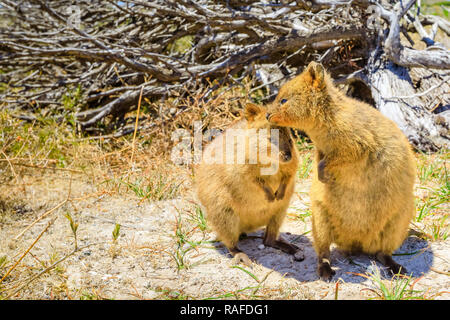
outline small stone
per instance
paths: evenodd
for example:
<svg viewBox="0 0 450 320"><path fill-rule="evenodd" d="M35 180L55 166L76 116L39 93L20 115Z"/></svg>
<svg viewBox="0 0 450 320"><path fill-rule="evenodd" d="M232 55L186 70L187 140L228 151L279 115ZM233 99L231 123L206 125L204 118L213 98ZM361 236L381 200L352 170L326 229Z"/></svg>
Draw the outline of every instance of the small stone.
<svg viewBox="0 0 450 320"><path fill-rule="evenodd" d="M258 249L262 250L263 249L265 248L264 244L260 244L258 247Z"/></svg>
<svg viewBox="0 0 450 320"><path fill-rule="evenodd" d="M294 255L294 259L297 261L303 261L304 259L304 254L302 250L298 250Z"/></svg>

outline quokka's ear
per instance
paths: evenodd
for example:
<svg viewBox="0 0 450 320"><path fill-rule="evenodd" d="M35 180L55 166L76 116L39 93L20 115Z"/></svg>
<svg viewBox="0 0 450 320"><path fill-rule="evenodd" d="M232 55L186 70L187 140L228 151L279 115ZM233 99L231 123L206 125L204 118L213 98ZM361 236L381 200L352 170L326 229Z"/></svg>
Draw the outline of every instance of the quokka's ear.
<svg viewBox="0 0 450 320"><path fill-rule="evenodd" d="M310 62L306 69L306 71L310 77L312 86L316 88L320 88L324 86L325 82L325 70L322 64L313 61L311 62Z"/></svg>
<svg viewBox="0 0 450 320"><path fill-rule="evenodd" d="M254 119L256 115L261 114L259 113L264 112L264 108L255 104L251 103L247 103L244 111L244 115L247 120L249 120L249 121Z"/></svg>

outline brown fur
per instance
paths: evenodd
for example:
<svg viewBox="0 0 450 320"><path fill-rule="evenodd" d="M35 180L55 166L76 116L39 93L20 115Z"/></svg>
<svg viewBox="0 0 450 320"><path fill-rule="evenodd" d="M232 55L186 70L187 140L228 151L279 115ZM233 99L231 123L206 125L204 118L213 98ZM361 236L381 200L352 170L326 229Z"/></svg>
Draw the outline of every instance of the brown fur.
<svg viewBox="0 0 450 320"><path fill-rule="evenodd" d="M217 234L219 238L231 252L233 256L238 255L242 261L248 264L250 260L237 247L239 236L244 233L253 231L263 226L267 226L264 243L290 253L295 253L296 247L277 239L279 229L285 216L294 188L294 179L298 164L298 155L289 129L270 125L265 117L267 110L259 106L249 104L242 119L232 125L229 129L245 129L246 141L245 164L206 164L203 156L202 163L197 166L195 172L196 189L198 198L206 211L208 222ZM276 153L279 166L275 174L271 175L261 175L260 169L269 166L264 160L268 159L259 158L257 164L249 164L249 149L253 142L249 139L252 129L266 129L270 132L271 127L279 129L279 146L269 144L269 148L279 148ZM204 153L213 153L214 148L220 146L223 140L216 138L205 148ZM227 138L228 128L221 136Z"/></svg>
<svg viewBox="0 0 450 320"><path fill-rule="evenodd" d="M400 246L407 235L409 224L415 213L413 190L415 174L415 162L409 143L395 123L367 104L346 96L333 85L331 79L320 64L311 63L304 72L284 85L280 90L276 99L269 109L268 117L271 123L301 129L309 135L316 148L314 177L310 194L311 198L314 245L319 259L318 273L322 278L329 279L333 274L329 260L330 244L335 243L343 250L351 252L363 252L374 255L396 273L401 267L391 259L391 253Z"/></svg>

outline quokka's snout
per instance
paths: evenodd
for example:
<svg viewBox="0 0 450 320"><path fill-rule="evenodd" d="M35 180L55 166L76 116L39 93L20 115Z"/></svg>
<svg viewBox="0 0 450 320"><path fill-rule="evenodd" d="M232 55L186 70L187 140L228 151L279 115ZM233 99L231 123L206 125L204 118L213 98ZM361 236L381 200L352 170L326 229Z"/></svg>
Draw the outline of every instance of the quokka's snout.
<svg viewBox="0 0 450 320"><path fill-rule="evenodd" d="M292 155L290 151L291 150L285 152L281 152L282 160L283 162L287 162L291 160L292 159Z"/></svg>

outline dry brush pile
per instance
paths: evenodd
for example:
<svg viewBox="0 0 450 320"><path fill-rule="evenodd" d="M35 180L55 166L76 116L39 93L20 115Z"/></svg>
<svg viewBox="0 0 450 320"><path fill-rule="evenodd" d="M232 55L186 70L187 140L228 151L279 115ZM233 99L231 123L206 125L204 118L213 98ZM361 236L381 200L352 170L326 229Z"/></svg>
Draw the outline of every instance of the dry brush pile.
<svg viewBox="0 0 450 320"><path fill-rule="evenodd" d="M139 124L140 131L158 128L189 112L192 104L204 108L230 88L239 89L236 100L251 100L263 103L273 99L280 84L300 72L311 59L323 63L338 83L346 86L348 93L369 102L396 122L418 150L434 151L448 145L450 135L448 109L450 98L450 52L435 37L439 32L446 40L450 32L450 22L437 16L423 15L415 1L328 0L292 1L258 0L198 1L184 0L121 1L109 0L60 0L56 1L34 0L15 1L0 0L0 99L2 106L12 110L17 117L27 121L39 120L39 113L59 120L69 118L68 123L90 134L118 136L133 132L134 126L123 119L125 115L136 108L141 94L151 117ZM410 32L418 32L426 47L421 50L415 49ZM222 113L220 105L214 112Z"/></svg>

